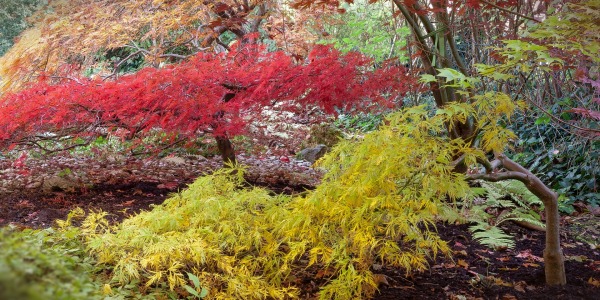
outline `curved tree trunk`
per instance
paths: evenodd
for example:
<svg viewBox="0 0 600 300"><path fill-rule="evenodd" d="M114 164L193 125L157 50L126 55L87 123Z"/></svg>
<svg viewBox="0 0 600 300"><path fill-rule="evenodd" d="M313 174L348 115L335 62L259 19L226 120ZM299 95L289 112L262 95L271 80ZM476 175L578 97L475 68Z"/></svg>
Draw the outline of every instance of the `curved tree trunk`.
<svg viewBox="0 0 600 300"><path fill-rule="evenodd" d="M545 248L543 253L545 268L546 283L549 285L566 285L566 277L564 265L564 258L560 243L560 220L558 208L558 194L548 187L536 176L524 167L508 158L503 153L497 157L506 169L510 171L517 172L526 176L515 179L524 183L528 190L538 197L544 203L546 218L546 237Z"/></svg>
<svg viewBox="0 0 600 300"><path fill-rule="evenodd" d="M546 235L545 248L543 253L545 269L546 284L551 285L566 285L566 276L564 264L564 258L560 242L560 221L558 207L558 195L547 186L536 176L524 167L508 158L503 154L498 154L496 160L490 163L486 163L487 174L468 174L467 179L479 179L494 182L511 179L519 180L524 183L528 190L539 198L543 203L545 207L546 221ZM502 166L508 171L495 173L492 171L496 168Z"/></svg>

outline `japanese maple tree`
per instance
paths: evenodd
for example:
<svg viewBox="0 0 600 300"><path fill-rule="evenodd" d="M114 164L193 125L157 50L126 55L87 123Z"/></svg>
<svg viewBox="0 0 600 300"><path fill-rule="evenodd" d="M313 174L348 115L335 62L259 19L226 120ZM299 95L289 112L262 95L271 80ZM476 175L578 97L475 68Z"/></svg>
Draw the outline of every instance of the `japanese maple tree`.
<svg viewBox="0 0 600 300"><path fill-rule="evenodd" d="M1 101L0 114L0 138L5 146L16 145L38 145L43 140L79 137L88 140L110 131L127 139L139 141L156 129L187 139L195 138L200 133L210 133L215 136L225 162L235 163L235 155L228 137L242 133L252 118L260 118L262 108L279 102L281 110L297 111L310 106L320 106L327 114L346 107L362 109L395 105L396 97L406 92L415 81L406 75L402 67L391 64L374 70L371 60L357 53L342 54L326 46L315 47L304 63L296 64L292 58L282 52L267 52L260 45L250 44L222 54L201 53L186 62L161 68L147 68L135 74L124 76L114 81L70 78L53 85L43 80L20 92L6 95Z"/></svg>
<svg viewBox="0 0 600 300"><path fill-rule="evenodd" d="M523 89L531 85L530 77L537 77L552 89L539 89L535 99L525 99L535 105L539 105L539 99L550 104L560 93L560 71L564 69L568 73L575 69L568 62L580 61L576 76L583 82L597 88L597 81L588 71L597 68L597 34L593 35L598 11L598 1L557 1L560 5L549 10L549 1L528 0L510 1L489 1L481 0L463 1L441 0L393 0L397 14L403 18L411 29L414 54L412 63L424 74L423 82L429 85L438 114L448 114L452 105L481 105L480 100L491 95L497 98L515 99L523 97ZM516 136L508 130L497 127L491 131L487 123L480 123L481 118L471 116L462 118L447 125L447 137L472 145L472 150L455 152L453 159L456 173L465 173L470 166L474 174L469 173L467 179L481 179L491 181L515 179L520 181L544 203L547 230L544 257L547 284L564 285L566 281L559 231L558 195L535 175L526 168L513 161L503 153ZM530 36L541 40L532 43L522 42L523 38L520 34L527 28L539 23L546 24ZM575 108L570 112L581 114L589 119L597 119L597 109ZM299 8L309 8L315 3L338 3L331 1L298 0L295 6ZM469 151L482 151L490 157L481 156L475 161L466 162L465 158L470 156ZM487 107L489 115L504 114L503 108ZM502 40L521 39L507 47L503 48ZM592 135L596 135L597 130L590 128L575 127ZM494 136L498 141L487 145L481 141ZM567 54L568 59L561 58L557 53ZM492 71L483 65L493 65ZM547 19L549 14L557 15Z"/></svg>

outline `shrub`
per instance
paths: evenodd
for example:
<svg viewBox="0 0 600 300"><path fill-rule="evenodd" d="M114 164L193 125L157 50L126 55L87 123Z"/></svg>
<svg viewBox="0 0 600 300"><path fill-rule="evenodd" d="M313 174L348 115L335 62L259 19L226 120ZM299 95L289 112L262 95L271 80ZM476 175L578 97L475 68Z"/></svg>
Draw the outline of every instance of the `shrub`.
<svg viewBox="0 0 600 300"><path fill-rule="evenodd" d="M56 230L52 229L36 230L29 229L21 230L11 227L0 228L0 299L17 299L21 300L48 299L102 299L101 284L93 280L92 275L94 261L86 255L83 245L78 238L79 231L75 227L67 230Z"/></svg>
<svg viewBox="0 0 600 300"><path fill-rule="evenodd" d="M564 200L560 209L566 212L572 212L572 203L577 201L596 206L600 205L600 193L598 193L598 177L600 173L600 140L587 139L570 132L566 126L558 124L552 124L540 117L534 122L530 116L521 116L516 123L515 132L523 137L518 143L514 159L526 166L557 192L562 195ZM564 117L569 117L565 113Z"/></svg>
<svg viewBox="0 0 600 300"><path fill-rule="evenodd" d="M264 189L244 187L242 169L231 172L225 170L200 178L186 190L149 211L130 218L115 226L110 226L102 213L91 215L83 222L83 230L88 236L88 248L104 267L112 271L113 280L125 284L138 280L147 286L166 284L172 290L184 295L190 273L199 278L200 286L208 292L207 298L281 299L299 297L298 289L294 286L296 271L312 266L327 271L331 276L321 289L320 299L339 299L368 298L378 289L372 267L376 263L402 268L408 273L427 268L428 260L439 253L449 254L449 248L435 232L434 222L442 201L468 196L471 191L463 174L453 172L452 155L458 150L468 151L467 146L442 136L451 112L427 119L428 111L423 107L415 107L400 113L392 114L380 129L365 135L364 139L340 142L318 165L329 170L322 183L316 189L297 196L273 195Z"/></svg>

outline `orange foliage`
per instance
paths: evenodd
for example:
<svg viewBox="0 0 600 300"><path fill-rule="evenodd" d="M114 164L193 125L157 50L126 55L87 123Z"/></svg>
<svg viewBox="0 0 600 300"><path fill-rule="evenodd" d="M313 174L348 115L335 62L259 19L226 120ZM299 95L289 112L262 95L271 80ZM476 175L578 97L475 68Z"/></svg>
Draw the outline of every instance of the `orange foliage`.
<svg viewBox="0 0 600 300"><path fill-rule="evenodd" d="M185 58L185 56L171 53L174 48L182 47L193 53L207 49L219 34L226 30L241 29L241 25L263 16L256 12L259 5L267 5L269 0L238 1L234 0L148 0L140 1L118 0L65 0L52 2L31 19L35 21L35 26L22 34L19 40L9 52L0 59L0 92L13 91L18 90L42 72L56 76L67 76L71 72L95 65L94 55L103 50L128 46L139 52L150 65L157 66L165 62ZM137 47L134 41L150 41L151 47Z"/></svg>
<svg viewBox="0 0 600 300"><path fill-rule="evenodd" d="M310 51L321 34L323 23L329 23L334 22L333 16L339 13L336 6L330 5L314 5L309 9L299 10L291 8L291 1L284 1L277 6L272 8L273 12L267 19L267 23L265 26L268 32L270 38L272 38L282 50L291 55L300 58L305 57Z"/></svg>

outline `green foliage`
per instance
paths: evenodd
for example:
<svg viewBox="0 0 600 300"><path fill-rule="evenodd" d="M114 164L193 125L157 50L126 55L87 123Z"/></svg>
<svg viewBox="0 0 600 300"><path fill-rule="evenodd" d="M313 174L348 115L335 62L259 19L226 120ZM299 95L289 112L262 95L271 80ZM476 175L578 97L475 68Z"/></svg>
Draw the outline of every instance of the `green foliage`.
<svg viewBox="0 0 600 300"><path fill-rule="evenodd" d="M543 209L543 205L537 196L533 195L522 182L515 180L508 180L499 182L490 182L480 181L481 188L486 194L486 200L482 203L477 204L469 207L470 221L477 223L468 229L473 233L473 238L482 244L496 249L501 248L514 248L514 238L498 227L506 221L517 221L524 222L544 228L545 226L540 220L540 216L536 213L534 208Z"/></svg>
<svg viewBox="0 0 600 300"><path fill-rule="evenodd" d="M379 114L365 113L361 113L355 114L341 114L338 118L334 123L334 125L342 130L347 131L359 131L364 133L376 130L382 123L384 119L384 116Z"/></svg>
<svg viewBox="0 0 600 300"><path fill-rule="evenodd" d="M600 62L600 58L597 53L600 53L600 41L598 38L598 32L600 32L600 24L597 17L600 13L600 0L586 0L573 3L567 3L566 8L559 14L551 15L543 22L535 26L526 36L536 38L548 40L553 47L570 51L577 50L595 62Z"/></svg>
<svg viewBox="0 0 600 300"><path fill-rule="evenodd" d="M474 88L475 84L479 82L479 79L472 77L467 76L460 72L456 70L449 68L444 68L436 70L438 71L437 77L444 77L445 87L455 87L465 89ZM436 77L432 75L426 74L422 74L419 81L425 83L437 81Z"/></svg>
<svg viewBox="0 0 600 300"><path fill-rule="evenodd" d="M371 2L363 1L356 1L352 4L342 3L341 7L345 10L345 14L339 14L337 22L324 26L329 35L323 37L318 43L331 44L342 52L357 51L374 58L378 62L392 58L399 58L404 61L407 60L403 49L406 45L405 37L411 33L407 27L401 27L396 19L392 15L393 13L387 6L393 5L388 1Z"/></svg>
<svg viewBox="0 0 600 300"><path fill-rule="evenodd" d="M576 200L595 206L600 205L600 195L598 191L598 177L600 173L600 141L582 138L568 130L567 126L540 122L535 124L534 120L539 120L536 114L520 115L516 126L512 126L517 134L523 138L519 140L512 155L514 160L527 167L538 176L550 187L562 196L560 209L565 212L572 212L572 205ZM569 118L565 114L562 118Z"/></svg>
<svg viewBox="0 0 600 300"><path fill-rule="evenodd" d="M341 140L343 136L342 132L336 127L326 123L322 123L311 126L307 139L301 144L301 148L311 147L315 146L319 144L323 144L330 148L337 144Z"/></svg>
<svg viewBox="0 0 600 300"><path fill-rule="evenodd" d="M121 48L108 49L100 51L94 56L94 65L83 72L83 76L90 77L99 73L105 70L108 70L117 74L124 74L136 72L143 68L146 64L143 54L136 53L136 49L129 47L119 47ZM148 42L132 42L134 46L141 47L145 47L149 48L151 46L151 42L147 41Z"/></svg>
<svg viewBox="0 0 600 300"><path fill-rule="evenodd" d="M498 64L493 66L478 64L476 66L481 75L497 80L507 80L515 77L515 72L521 72L527 74L535 69L545 71L551 71L553 67L563 65L564 61L559 58L551 56L548 47L521 40L505 40L504 47L494 48L505 59L502 64Z"/></svg>
<svg viewBox="0 0 600 300"><path fill-rule="evenodd" d="M510 207L519 207L529 210L531 206L535 205L543 208L543 204L538 197L532 194L523 183L517 180L507 180L500 182L489 182L481 181L480 184L487 192L487 205L493 207L501 207L505 208Z"/></svg>
<svg viewBox="0 0 600 300"><path fill-rule="evenodd" d="M71 169L69 168L65 168L61 170L57 175L57 176L62 177L67 177L73 173Z"/></svg>
<svg viewBox="0 0 600 300"><path fill-rule="evenodd" d="M507 248L512 249L515 245L514 238L503 231L503 230L496 226L492 226L484 222L477 222L476 224L468 228L472 233L473 238L480 243L494 249L500 249Z"/></svg>
<svg viewBox="0 0 600 300"><path fill-rule="evenodd" d="M28 27L27 17L31 16L37 9L39 5L46 1L36 0L0 0L0 56L2 56L13 44L15 38L24 30Z"/></svg>
<svg viewBox="0 0 600 300"><path fill-rule="evenodd" d="M200 281L200 279L195 275L191 273L187 273L189 280L191 281L193 286L187 285L184 286L185 290L193 296L198 299L202 299L209 295L208 289L202 287Z"/></svg>
<svg viewBox="0 0 600 300"><path fill-rule="evenodd" d="M30 229L20 230L10 227L0 228L0 299L17 299L21 300L48 299L102 299L100 285L92 279L94 261L86 255L83 244L79 241L79 230L75 228L70 228L63 230L46 229L42 230L34 230Z"/></svg>

